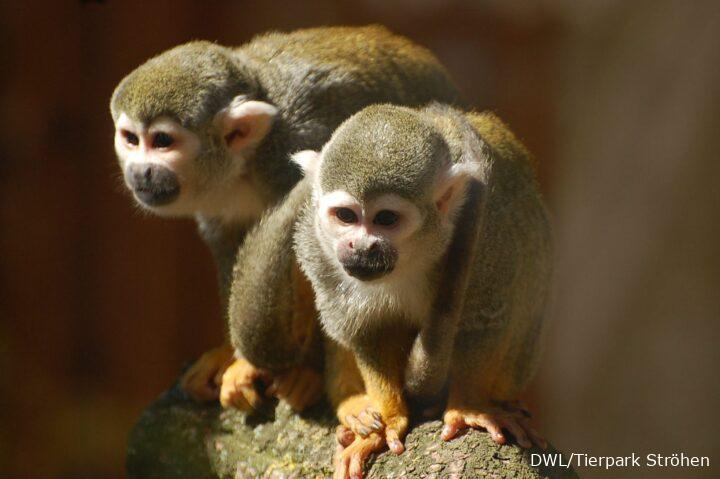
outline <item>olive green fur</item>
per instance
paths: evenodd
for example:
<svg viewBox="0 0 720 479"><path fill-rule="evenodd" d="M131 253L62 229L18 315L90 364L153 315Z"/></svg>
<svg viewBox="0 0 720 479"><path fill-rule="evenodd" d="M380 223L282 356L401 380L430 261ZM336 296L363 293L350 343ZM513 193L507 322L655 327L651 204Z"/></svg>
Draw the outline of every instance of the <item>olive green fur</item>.
<svg viewBox="0 0 720 479"><path fill-rule="evenodd" d="M322 346L320 334L315 335L312 344L308 348L291 339L292 318L294 313L295 285L292 275L296 260L292 246L294 226L298 215L310 196L311 186L309 180L302 180L280 204L267 212L256 226L249 231L243 247L239 249L234 268L228 315L231 343L246 359L256 366L273 371L282 371L297 365L301 360L318 367L322 361Z"/></svg>
<svg viewBox="0 0 720 479"><path fill-rule="evenodd" d="M394 193L411 200L431 196L435 178L442 164L449 160L449 150L440 133L428 122L411 121L418 116L416 112L408 108L388 108L384 105L375 105L364 109L342 124L334 134L332 140L324 150L320 181L324 193L342 189L360 200L367 200L382 193ZM403 138L402 142L393 141L397 138ZM379 110L385 114L379 115Z"/></svg>

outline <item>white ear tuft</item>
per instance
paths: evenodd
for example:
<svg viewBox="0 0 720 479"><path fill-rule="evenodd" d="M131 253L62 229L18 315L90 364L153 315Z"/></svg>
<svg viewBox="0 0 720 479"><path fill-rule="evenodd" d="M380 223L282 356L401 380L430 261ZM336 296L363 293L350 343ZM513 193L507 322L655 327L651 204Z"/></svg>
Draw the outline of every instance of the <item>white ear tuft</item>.
<svg viewBox="0 0 720 479"><path fill-rule="evenodd" d="M250 147L257 146L268 133L279 110L276 106L266 102L254 100L248 100L243 94L235 97L229 105L217 114L216 119L219 123L225 143L230 150L236 153Z"/></svg>
<svg viewBox="0 0 720 479"><path fill-rule="evenodd" d="M438 209L442 214L452 214L462 204L467 184L470 180L475 179L480 180L482 175L481 167L478 163L469 161L465 161L451 165L442 175L435 186L435 202Z"/></svg>
<svg viewBox="0 0 720 479"><path fill-rule="evenodd" d="M320 164L320 160L321 156L319 152L311 150L305 150L295 153L291 157L292 161L299 165L306 177L315 175Z"/></svg>
<svg viewBox="0 0 720 479"><path fill-rule="evenodd" d="M468 161L464 161L452 165L449 170L449 175L454 177L459 176L463 176L468 179L473 178L481 180L482 176L482 170L480 164L475 162Z"/></svg>

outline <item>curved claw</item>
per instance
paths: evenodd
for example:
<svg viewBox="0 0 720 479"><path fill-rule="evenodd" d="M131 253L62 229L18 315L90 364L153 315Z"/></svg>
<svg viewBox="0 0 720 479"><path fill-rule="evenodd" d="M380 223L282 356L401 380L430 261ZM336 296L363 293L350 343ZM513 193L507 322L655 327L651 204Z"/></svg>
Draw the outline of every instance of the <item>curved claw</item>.
<svg viewBox="0 0 720 479"><path fill-rule="evenodd" d="M380 414L375 408L369 398L365 395L359 395L346 399L338 408L338 415L342 423L356 434L362 437L366 437L372 433L380 432L386 427Z"/></svg>

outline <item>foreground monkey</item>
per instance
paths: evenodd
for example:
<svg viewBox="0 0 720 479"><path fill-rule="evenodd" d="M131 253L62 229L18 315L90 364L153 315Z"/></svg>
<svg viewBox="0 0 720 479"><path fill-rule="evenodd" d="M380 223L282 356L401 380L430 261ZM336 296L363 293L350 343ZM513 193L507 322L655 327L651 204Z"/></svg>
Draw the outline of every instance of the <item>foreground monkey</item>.
<svg viewBox="0 0 720 479"><path fill-rule="evenodd" d="M364 459L387 444L394 453L401 453L408 424L407 396L440 397L444 386L448 389L442 438L450 441L464 427L486 428L497 443L507 442L502 429L509 431L523 448L546 443L530 426L525 413L516 405L536 366L550 270L550 231L528 153L493 114L465 114L446 106L434 105L421 110L385 105L367 107L343 123L320 152L302 152L294 156L313 185L312 198L300 218L295 241L298 258L313 287L323 329L332 339L327 361L328 392L343 426L338 439L347 447L338 457L336 477L361 477Z"/></svg>
<svg viewBox="0 0 720 479"><path fill-rule="evenodd" d="M263 212L281 199L302 176L288 160L289 154L303 149L320 147L342 121L368 104L383 102L420 106L432 100L455 102L459 96L446 71L429 51L378 26L358 28L320 28L262 35L235 50L207 42L192 42L170 50L146 62L122 80L111 97L111 113L116 126L115 147L126 184L141 207L164 216L195 216L200 233L212 251L218 266L223 309L227 303L234 260L247 230L261 218ZM198 401L218 398L218 386L225 369L235 361L232 347L225 345L202 356L183 378L181 384ZM236 377L265 374L240 359L233 369Z"/></svg>

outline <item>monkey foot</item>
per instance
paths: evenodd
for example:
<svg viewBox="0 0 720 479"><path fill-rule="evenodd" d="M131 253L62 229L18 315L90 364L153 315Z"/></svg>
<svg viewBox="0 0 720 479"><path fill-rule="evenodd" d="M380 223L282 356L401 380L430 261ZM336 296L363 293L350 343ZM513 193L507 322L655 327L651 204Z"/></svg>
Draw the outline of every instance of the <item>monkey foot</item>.
<svg viewBox="0 0 720 479"><path fill-rule="evenodd" d="M382 434L372 433L366 437L362 437L353 433L345 426L340 425L336 434L339 442L334 459L334 479L362 479L364 466L371 454L379 452L385 447L386 441Z"/></svg>
<svg viewBox="0 0 720 479"><path fill-rule="evenodd" d="M206 402L217 400L219 396L222 377L226 370L234 362L234 352L232 347L228 343L205 352L185 373L180 380L180 387L197 402Z"/></svg>
<svg viewBox="0 0 720 479"><path fill-rule="evenodd" d="M274 396L286 402L295 412L300 412L319 401L323 393L323 380L321 374L308 366L299 366L287 372L277 375L266 391L266 396Z"/></svg>
<svg viewBox="0 0 720 479"><path fill-rule="evenodd" d="M523 408L517 406L513 403L506 403L507 408L496 406L490 406L478 408L448 408L444 415L444 425L441 435L443 440L448 441L456 437L460 431L467 428L485 428L497 444L504 444L508 441L502 430L505 429L513 435L520 446L524 448L531 448L533 443L545 450L547 443L543 437L531 426L527 411Z"/></svg>
<svg viewBox="0 0 720 479"><path fill-rule="evenodd" d="M235 360L222 376L220 396L221 405L226 408L232 407L242 411L248 412L253 409L257 409L262 405L263 398L256 389L255 384L258 379L268 383L271 379L270 373L262 369L257 368L243 358Z"/></svg>

